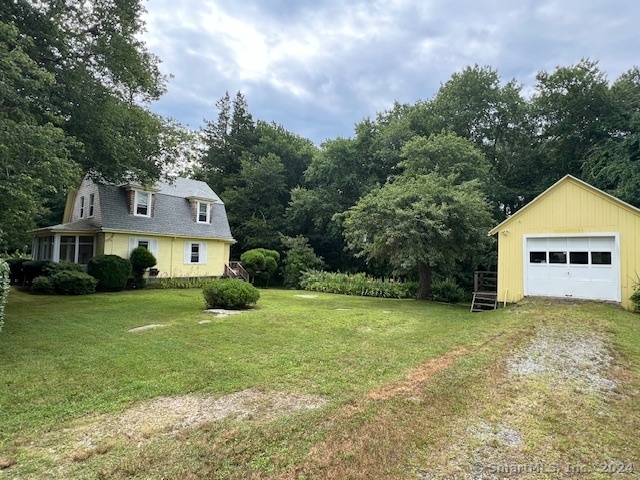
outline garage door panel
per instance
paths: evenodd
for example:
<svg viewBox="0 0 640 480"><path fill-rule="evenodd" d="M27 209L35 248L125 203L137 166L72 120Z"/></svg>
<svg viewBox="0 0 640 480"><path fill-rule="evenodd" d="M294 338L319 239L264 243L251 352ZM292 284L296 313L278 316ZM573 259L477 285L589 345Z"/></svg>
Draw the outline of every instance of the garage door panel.
<svg viewBox="0 0 640 480"><path fill-rule="evenodd" d="M597 237L544 237L528 238L526 242L525 263L526 294L538 296L569 296L573 298L612 300L619 300L619 261L615 252L615 236L599 236ZM534 257L538 262L541 257L547 259L544 263L532 263ZM531 251L537 253L530 257Z"/></svg>

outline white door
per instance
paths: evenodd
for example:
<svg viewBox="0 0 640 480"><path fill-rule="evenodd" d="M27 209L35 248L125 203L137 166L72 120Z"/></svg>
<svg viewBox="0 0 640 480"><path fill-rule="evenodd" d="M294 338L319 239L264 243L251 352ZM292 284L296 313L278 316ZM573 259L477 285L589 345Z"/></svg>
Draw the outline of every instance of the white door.
<svg viewBox="0 0 640 480"><path fill-rule="evenodd" d="M616 240L614 236L603 236L555 237L530 237L525 239L525 295L563 297L620 301L619 277L619 261L616 249Z"/></svg>

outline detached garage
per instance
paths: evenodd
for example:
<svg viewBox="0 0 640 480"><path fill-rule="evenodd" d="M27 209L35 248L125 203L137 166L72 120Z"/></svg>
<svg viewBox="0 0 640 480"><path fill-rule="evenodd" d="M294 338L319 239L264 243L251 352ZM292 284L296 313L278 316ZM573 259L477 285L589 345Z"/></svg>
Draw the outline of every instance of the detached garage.
<svg viewBox="0 0 640 480"><path fill-rule="evenodd" d="M498 302L515 302L526 296L542 296L600 300L618 302L625 308L632 308L629 301L635 282L640 274L640 210L574 177L568 175L488 233L498 237L498 265L497 284Z"/></svg>

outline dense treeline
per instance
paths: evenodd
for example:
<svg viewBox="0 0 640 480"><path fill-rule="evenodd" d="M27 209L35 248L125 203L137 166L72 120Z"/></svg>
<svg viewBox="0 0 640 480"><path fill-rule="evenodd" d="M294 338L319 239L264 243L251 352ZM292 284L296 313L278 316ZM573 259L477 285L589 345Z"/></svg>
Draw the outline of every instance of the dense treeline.
<svg viewBox="0 0 640 480"><path fill-rule="evenodd" d="M465 284L476 267L490 268L495 260L494 247L483 232L517 210L567 173L579 177L633 205L640 205L640 70L634 67L611 82L595 61L583 60L574 65L539 73L528 91L514 79L505 81L493 67L470 66L452 76L433 97L399 105L356 124L352 137L327 140L320 147L278 125L254 119L242 94L221 97L200 135L205 147L186 174L207 181L226 203L233 234L238 241L232 256L259 247L282 251L289 245L311 246L330 270L365 271L377 275L400 274L421 279L421 295L427 295L431 277L453 276ZM59 222L65 193L85 172L113 182L133 179L150 184L188 152L198 151L192 133L150 111L148 106L165 91L165 80L158 70L158 61L140 41L142 7L139 0L93 0L86 2L13 0L0 5L0 250L10 251L27 245L29 228Z"/></svg>
<svg viewBox="0 0 640 480"><path fill-rule="evenodd" d="M491 216L484 216L484 207L466 199L457 215L462 216L466 206L471 218L485 218L475 233L513 213L566 174L572 174L632 204L640 205L640 71L635 67L610 83L594 61L584 60L575 65L539 73L531 96L523 95L523 86L515 80L504 82L494 68L474 66L452 75L433 98L410 104L395 104L391 109L357 123L353 137L328 140L318 148L279 127L253 121L240 92L232 102L227 94L218 104L218 121L207 124L207 147L199 173L226 201L240 250L262 246L279 249L278 233L306 236L317 253L322 256L331 270L366 270L378 274L394 271L417 276L420 255L402 248L403 243L422 242L423 252L438 242L432 237L413 236L410 217L404 224L401 216L410 210L405 206L393 206L392 199L399 200L413 190L416 196L403 200L415 207L419 199L426 199L448 179L448 188L475 180L475 188L487 200ZM495 260L492 245L474 243L469 255L456 256L464 246L453 247L448 261L438 258L430 261L435 275L456 275L460 281L468 282L473 269L480 265L490 268ZM386 217L379 214L384 205L393 212L386 230L380 230ZM373 232L385 238L384 244L376 245ZM364 212L356 226L353 219L358 210ZM363 223L364 218L375 218L377 222ZM365 265L356 252L369 261ZM370 193L382 189L375 198Z"/></svg>

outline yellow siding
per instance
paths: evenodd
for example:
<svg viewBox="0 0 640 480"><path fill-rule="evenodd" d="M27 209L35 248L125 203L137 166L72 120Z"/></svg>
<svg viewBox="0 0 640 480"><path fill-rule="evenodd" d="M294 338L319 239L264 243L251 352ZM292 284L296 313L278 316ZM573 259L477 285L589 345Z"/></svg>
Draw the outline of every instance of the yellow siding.
<svg viewBox="0 0 640 480"><path fill-rule="evenodd" d="M546 234L563 235L597 233L608 233L619 234L620 244L620 267L621 303L624 308L631 308L629 298L633 292L633 286L640 271L640 241L636 242L640 237L640 214L634 209L572 178L567 178L540 196L530 207L520 212L500 226L498 232L498 297L500 302L516 302L524 297L524 282L523 235Z"/></svg>
<svg viewBox="0 0 640 480"><path fill-rule="evenodd" d="M129 241L130 237L158 239L157 262L156 268L160 271L159 278L182 277L219 276L224 275L224 267L229 261L230 244L223 241L181 237L167 237L142 234L106 233L104 245L104 253L117 255L126 258L129 254ZM184 264L184 251L186 241L207 242L207 264Z"/></svg>

